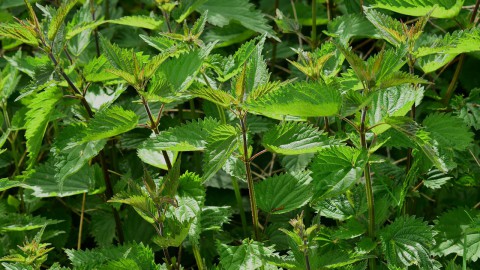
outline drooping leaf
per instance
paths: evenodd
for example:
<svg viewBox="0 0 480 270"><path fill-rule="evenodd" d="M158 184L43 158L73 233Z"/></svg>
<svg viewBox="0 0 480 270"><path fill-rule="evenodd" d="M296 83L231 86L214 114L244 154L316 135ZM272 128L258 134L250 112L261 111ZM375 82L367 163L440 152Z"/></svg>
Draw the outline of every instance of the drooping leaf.
<svg viewBox="0 0 480 270"><path fill-rule="evenodd" d="M437 113L435 114L430 114L424 119L423 124L425 130L429 132L431 137L439 142L442 147L450 147L460 151L464 150L472 143L473 139L473 134L468 127L464 124L462 120L450 114Z"/></svg>
<svg viewBox="0 0 480 270"><path fill-rule="evenodd" d="M294 174L283 174L270 177L262 181L255 185L256 194L256 200L259 208L267 213L278 214L286 213L301 207L309 202L312 195L312 189L311 185L312 179L307 171L303 172L299 172Z"/></svg>
<svg viewBox="0 0 480 270"><path fill-rule="evenodd" d="M22 24L14 22L9 22L11 23L0 23L0 36L1 36L14 39L27 44L34 46L38 46L38 41L36 37L36 34L34 30L23 26Z"/></svg>
<svg viewBox="0 0 480 270"><path fill-rule="evenodd" d="M333 142L324 134L315 127L299 122L285 122L272 128L264 134L262 141L262 145L271 152L284 155L294 155L310 153L315 153L322 148L330 146Z"/></svg>
<svg viewBox="0 0 480 270"><path fill-rule="evenodd" d="M338 145L340 146L334 146L320 150L314 159L311 164L312 177L314 181L314 200L320 200L342 194L342 193L346 191L356 182L361 178L367 160L367 156L366 152L351 147Z"/></svg>
<svg viewBox="0 0 480 270"><path fill-rule="evenodd" d="M436 241L435 252L444 256L446 256L453 253L459 256L466 256L466 260L471 261L477 261L480 257L480 213L476 210L460 208L457 208L444 213L435 221L435 230L439 232L435 239Z"/></svg>
<svg viewBox="0 0 480 270"><path fill-rule="evenodd" d="M47 219L47 218L40 216L34 216L27 214L10 213L0 216L0 233L11 232L15 232L28 231L42 228L43 227L49 225L57 224L62 222L62 220Z"/></svg>
<svg viewBox="0 0 480 270"><path fill-rule="evenodd" d="M237 148L238 140L238 135L236 130L233 126L227 125L220 125L212 131L210 135L207 139L207 143L205 153L203 170L204 170L203 180L206 181L210 178L224 165L228 158L233 152Z"/></svg>
<svg viewBox="0 0 480 270"><path fill-rule="evenodd" d="M208 10L207 19L210 24L222 27L228 25L231 21L235 21L241 24L245 27L259 33L264 34L272 38L276 38L274 33L261 12L255 9L253 5L247 0L234 0L226 2L221 0L208 0L196 8L200 13L202 13Z"/></svg>
<svg viewBox="0 0 480 270"><path fill-rule="evenodd" d="M27 105L28 111L26 114L26 121L25 126L26 130L25 134L27 149L29 156L29 166L32 166L35 162L41 147L44 134L45 133L50 116L54 112L55 104L61 99L62 95L60 88L55 87L51 87L42 92L35 95L31 102Z"/></svg>
<svg viewBox="0 0 480 270"><path fill-rule="evenodd" d="M339 91L333 87L313 82L301 82L284 85L277 90L249 102L245 106L253 113L260 114L277 119L282 119L285 115L289 116L306 117L330 116L334 115L339 111L341 104L341 96Z"/></svg>
<svg viewBox="0 0 480 270"><path fill-rule="evenodd" d="M85 142L106 139L115 136L119 135L135 128L137 124L138 120L138 116L133 111L125 110L118 106L112 106L98 112L95 117L90 120L87 125L85 135L82 140Z"/></svg>
<svg viewBox="0 0 480 270"><path fill-rule="evenodd" d="M460 11L463 5L464 0L444 0L440 1L428 0L376 0L374 6L380 8L390 10L399 13L412 16L423 16L430 12L432 17L437 18L452 18L456 16Z"/></svg>
<svg viewBox="0 0 480 270"><path fill-rule="evenodd" d="M183 125L174 127L162 132L156 136L148 139L141 147L146 149L153 150L188 151L201 151L205 149L207 139L209 135L220 123L216 120L212 118L207 118L196 121L193 121Z"/></svg>

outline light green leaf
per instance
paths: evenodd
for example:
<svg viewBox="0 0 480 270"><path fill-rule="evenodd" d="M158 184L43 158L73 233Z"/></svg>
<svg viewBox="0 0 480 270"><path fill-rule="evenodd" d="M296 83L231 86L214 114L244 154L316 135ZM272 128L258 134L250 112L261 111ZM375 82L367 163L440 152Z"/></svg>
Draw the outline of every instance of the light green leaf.
<svg viewBox="0 0 480 270"><path fill-rule="evenodd" d="M56 176L56 169L52 162L48 161L47 163L37 166L34 173L28 176L24 183L26 187L33 190L33 195L40 198L49 197L63 197L70 196L87 192L95 192L95 185L96 177L101 177L101 169L96 165L92 167L85 165L75 173L66 177L61 181Z"/></svg>
<svg viewBox="0 0 480 270"><path fill-rule="evenodd" d="M176 93L184 91L191 85L197 74L203 62L203 58L205 57L200 50L194 50L181 54L180 56L172 58L164 62L156 71L162 73L165 75L166 80L171 86Z"/></svg>
<svg viewBox="0 0 480 270"><path fill-rule="evenodd" d="M56 11L51 20L48 29L48 33L47 35L49 40L53 41L54 40L57 33L64 21L70 10L74 7L77 2L77 0L65 0L67 1L62 1L62 3L60 7Z"/></svg>
<svg viewBox="0 0 480 270"><path fill-rule="evenodd" d="M251 54L255 52L257 48L255 42L256 38L245 43L237 50L233 56L229 56L228 58L224 59L222 63L221 62L220 72L218 80L224 82L236 75L243 67L244 63L247 61ZM218 71L217 68L213 70Z"/></svg>
<svg viewBox="0 0 480 270"><path fill-rule="evenodd" d="M327 135L310 125L299 122L285 122L275 126L265 133L262 140L262 145L271 152L283 155L294 155L310 153L315 153L322 148L330 146L332 142Z"/></svg>
<svg viewBox="0 0 480 270"><path fill-rule="evenodd" d="M373 95L370 108L368 111L368 117L369 125L372 126L381 123L385 117L398 116L402 116L406 115L414 104L419 104L423 96L423 88L416 88L407 84L406 85L398 86L385 89L375 92ZM380 134L387 130L390 127L387 125L378 125L371 130L376 134Z"/></svg>
<svg viewBox="0 0 480 270"><path fill-rule="evenodd" d="M312 162L311 166L312 176L314 180L314 200L320 200L342 194L346 191L356 182L362 177L363 171L367 160L367 156L366 152L347 146L331 146L333 147L321 149Z"/></svg>
<svg viewBox="0 0 480 270"><path fill-rule="evenodd" d="M159 150L182 151L201 151L205 149L207 139L209 135L216 127L220 125L219 121L212 118L206 118L171 128L165 131L160 132L157 136L147 139L140 149Z"/></svg>
<svg viewBox="0 0 480 270"><path fill-rule="evenodd" d="M201 228L202 232L207 231L219 231L222 229L222 225L229 222L233 213L230 206L222 206L218 207L214 206L206 206L202 208L201 218L200 220Z"/></svg>
<svg viewBox="0 0 480 270"><path fill-rule="evenodd" d="M220 125L212 131L209 137L208 136L204 160L204 164L203 171L204 169L203 181L205 182L215 174L224 165L228 158L233 152L237 148L238 140L238 135L237 131L233 126L227 125Z"/></svg>
<svg viewBox="0 0 480 270"><path fill-rule="evenodd" d="M268 25L267 21L262 13L254 8L254 5L247 0L233 0L226 2L222 0L208 0L195 9L201 13L202 13L208 10L207 19L210 24L221 27L228 25L232 21L238 22L245 27L261 34L265 34L269 37L277 39L270 25Z"/></svg>
<svg viewBox="0 0 480 270"><path fill-rule="evenodd" d="M45 133L50 116L54 111L55 105L62 97L62 93L60 89L56 87L50 87L44 91L36 94L29 104L27 106L28 110L25 117L26 121L25 125L26 131L25 133L26 143L29 159L28 163L30 167L34 164L40 151L44 134Z"/></svg>
<svg viewBox="0 0 480 270"><path fill-rule="evenodd" d="M380 39L381 35L377 29L362 14L348 14L343 16L338 16L328 23L328 30L329 34L338 37L343 45L346 46L353 37L364 38L369 38Z"/></svg>
<svg viewBox="0 0 480 270"><path fill-rule="evenodd" d="M228 93L221 90L217 90L207 87L201 87L203 88L198 88L190 90L189 93L197 97L199 97L210 101L223 107L228 107L232 104L236 102L234 97Z"/></svg>
<svg viewBox="0 0 480 270"><path fill-rule="evenodd" d="M154 30L158 29L163 23L163 21L161 20L146 16L138 15L134 16L125 16L117 19L104 21L110 23L129 26L143 28L147 29Z"/></svg>
<svg viewBox="0 0 480 270"><path fill-rule="evenodd" d="M90 120L87 125L85 133L83 138L83 142L93 141L98 140L105 139L116 136L131 130L135 128L137 124L138 120L138 116L133 111L125 110L118 106L112 106L96 113L95 117Z"/></svg>
<svg viewBox="0 0 480 270"><path fill-rule="evenodd" d="M390 43L396 46L406 41L407 37L404 33L404 27L401 22L398 21L387 15L370 8L365 8L364 10L366 18L378 29L384 39Z"/></svg>
<svg viewBox="0 0 480 270"><path fill-rule="evenodd" d="M336 114L339 110L342 102L340 93L335 87L313 82L301 82L284 85L278 89L254 100L249 101L245 106L253 113L260 114L277 119L282 119L286 115L290 116L305 117L331 116Z"/></svg>
<svg viewBox="0 0 480 270"><path fill-rule="evenodd" d="M448 113L437 113L433 114L429 114L423 121L423 125L425 128L425 130L429 132L431 137L437 141L443 147L450 147L457 150L461 151L467 149L473 141L474 134L470 131L470 128L465 125L461 119L454 116Z"/></svg>
<svg viewBox="0 0 480 270"><path fill-rule="evenodd" d="M398 218L391 224L382 229L379 233L382 244L382 248L385 254L388 263L394 266L404 268L413 265L415 265L422 269L435 269L433 265L433 261L430 256L430 249L435 243L433 238L434 232L431 227L421 220L414 217L405 216Z"/></svg>
<svg viewBox="0 0 480 270"><path fill-rule="evenodd" d="M23 185L22 182L18 181L10 180L7 178L4 178L0 179L0 191L4 191L9 189L11 188L18 187Z"/></svg>
<svg viewBox="0 0 480 270"><path fill-rule="evenodd" d="M444 0L440 1L432 0L376 0L374 6L380 8L390 10L398 13L407 15L412 16L423 16L432 11L431 16L435 18L452 18L456 16L460 11L463 5L464 0Z"/></svg>
<svg viewBox="0 0 480 270"><path fill-rule="evenodd" d="M312 179L307 171L291 174L283 174L270 177L254 185L256 192L255 194L258 206L262 210L268 213L275 214L283 214L299 208L308 203L313 194L311 185Z"/></svg>
<svg viewBox="0 0 480 270"><path fill-rule="evenodd" d="M145 148L139 148L137 152L138 157L144 162L150 165L164 170L168 170L167 163L165 159L161 150L152 150ZM172 162L177 159L178 153L179 152L167 151L167 154L169 158Z"/></svg>
<svg viewBox="0 0 480 270"><path fill-rule="evenodd" d="M55 224L61 223L63 221L59 220L48 219L40 216L33 216L26 214L9 213L0 217L0 233L11 232L18 232L39 229L45 226Z"/></svg>

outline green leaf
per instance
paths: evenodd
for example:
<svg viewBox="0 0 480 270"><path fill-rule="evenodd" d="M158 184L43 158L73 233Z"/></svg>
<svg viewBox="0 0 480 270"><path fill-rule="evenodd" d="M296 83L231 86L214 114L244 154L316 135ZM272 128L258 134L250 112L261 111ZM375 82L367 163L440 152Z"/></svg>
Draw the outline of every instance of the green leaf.
<svg viewBox="0 0 480 270"><path fill-rule="evenodd" d="M430 133L431 138L435 139L442 147L450 147L457 150L461 151L467 149L473 141L473 137L474 135L461 119L454 116L449 113L436 113L434 114L429 114L423 121L423 125L426 131Z"/></svg>
<svg viewBox="0 0 480 270"><path fill-rule="evenodd" d="M364 189L365 190L364 185L359 185L352 188L352 192L350 192L331 198L326 199L313 206L318 212L318 213L325 217L333 219L342 221L357 217L361 215L367 211L367 206Z"/></svg>
<svg viewBox="0 0 480 270"><path fill-rule="evenodd" d="M390 43L396 46L406 41L407 37L404 33L404 27L401 22L398 21L387 15L370 8L365 8L364 10L366 18L378 29L384 39Z"/></svg>
<svg viewBox="0 0 480 270"><path fill-rule="evenodd" d="M98 211L91 213L91 228L90 233L94 239L96 244L100 247L107 247L111 245L115 237L115 219L111 219L111 214L109 215L103 212Z"/></svg>
<svg viewBox="0 0 480 270"><path fill-rule="evenodd" d="M157 136L150 138L142 145L141 149L157 150L184 151L201 151L205 149L207 139L210 134L216 127L220 125L220 122L212 118L205 118L194 121L178 126L169 129L161 132Z"/></svg>
<svg viewBox="0 0 480 270"><path fill-rule="evenodd" d="M220 72L218 80L224 82L236 75L243 67L244 64L249 58L256 50L255 38L245 43L236 51L234 55L227 58L221 63L221 67L217 67L222 70L217 70Z"/></svg>
<svg viewBox="0 0 480 270"><path fill-rule="evenodd" d="M150 165L164 170L168 170L167 163L165 159L161 150L152 150L145 148L139 148L137 152L138 157L144 162ZM167 151L167 154L170 160L171 161L177 160L176 159L178 155L178 152Z"/></svg>
<svg viewBox="0 0 480 270"><path fill-rule="evenodd" d="M204 169L203 181L205 182L215 174L224 165L228 158L233 152L237 148L238 140L238 135L237 131L233 126L227 125L220 125L212 131L210 135L207 139L207 143L206 148L204 159L204 164L203 171Z"/></svg>
<svg viewBox="0 0 480 270"><path fill-rule="evenodd" d="M232 104L236 102L234 97L228 93L221 90L216 90L209 87L201 87L203 88L198 88L190 90L189 93L195 96L195 97L199 97L210 101L223 107L228 107Z"/></svg>
<svg viewBox="0 0 480 270"><path fill-rule="evenodd" d="M19 23L11 22L13 23L0 23L0 36L14 39L29 45L35 46L35 48L39 44L34 30L30 28L28 28Z"/></svg>
<svg viewBox="0 0 480 270"><path fill-rule="evenodd" d="M418 64L425 73L430 73L446 65L458 55L462 53L476 52L480 51L480 29L476 28L473 28L469 30L458 30L451 33L448 33L442 37L437 35L423 35L418 41L419 48L416 50L415 54L418 59Z"/></svg>
<svg viewBox="0 0 480 270"><path fill-rule="evenodd" d="M367 156L366 152L347 146L331 146L333 147L321 149L311 163L312 178L315 180L314 185L314 200L320 200L342 194L346 191L356 182L362 177L363 171L367 160Z"/></svg>
<svg viewBox="0 0 480 270"><path fill-rule="evenodd" d="M195 9L201 13L203 13L208 10L207 19L209 23L216 26L223 27L234 21L239 23L245 27L259 33L268 35L268 37L277 39L270 25L268 25L267 21L262 13L254 8L254 5L247 0L232 0L227 2L220 0L208 0Z"/></svg>
<svg viewBox="0 0 480 270"><path fill-rule="evenodd" d="M153 30L159 29L163 23L163 21L161 20L146 16L138 15L134 16L125 16L117 19L104 21L110 23L129 26L143 28Z"/></svg>
<svg viewBox="0 0 480 270"><path fill-rule="evenodd" d="M311 198L312 194L312 189L311 185L312 179L307 171L293 174L283 174L270 177L254 185L256 192L255 194L258 206L262 210L268 213L275 214L283 214L299 208L307 204Z"/></svg>
<svg viewBox="0 0 480 270"><path fill-rule="evenodd" d="M472 209L457 208L444 213L435 222L435 230L439 232L435 238L437 243L435 247L435 252L444 256L446 256L453 253L459 256L466 256L466 260L471 261L477 261L480 257L480 215L479 211Z"/></svg>
<svg viewBox="0 0 480 270"><path fill-rule="evenodd" d="M222 230L222 225L229 222L233 213L230 206L222 206L218 207L214 206L206 206L202 208L201 219L200 218L201 225L200 225L202 232L207 231L218 231Z"/></svg>
<svg viewBox="0 0 480 270"><path fill-rule="evenodd" d="M411 118L405 117L389 117L385 119L385 123L389 125L397 131L404 135L419 148L432 163L436 167L443 172L449 171L444 161L440 158L438 150L435 144L437 142L430 140L429 133L424 130L415 122Z"/></svg>
<svg viewBox="0 0 480 270"><path fill-rule="evenodd" d="M476 88L471 90L469 96L465 99L458 97L454 100L456 109L458 109L454 113L465 122L468 126L472 127L476 130L480 130L480 108L478 105L480 102L480 88Z"/></svg>
<svg viewBox="0 0 480 270"><path fill-rule="evenodd" d="M26 121L25 125L26 131L25 133L26 143L29 159L28 163L30 167L34 164L41 148L43 137L50 119L50 116L54 111L56 103L63 97L60 89L56 87L51 87L40 93L37 93L27 106L28 110L25 117Z"/></svg>
<svg viewBox="0 0 480 270"><path fill-rule="evenodd" d="M284 85L277 90L269 93L254 100L250 100L245 106L253 113L260 114L277 119L282 119L286 115L290 116L305 117L331 116L336 114L339 110L342 102L340 93L335 87L313 82L300 82L291 84Z"/></svg>
<svg viewBox="0 0 480 270"><path fill-rule="evenodd" d="M74 7L77 2L77 0L69 0L65 1L62 1L62 3L60 7L56 11L51 20L48 29L48 33L47 35L49 40L53 41L55 39L56 35L64 21L70 10Z"/></svg>
<svg viewBox="0 0 480 270"><path fill-rule="evenodd" d="M433 265L433 261L430 257L430 249L435 243L433 236L434 236L434 232L431 227L421 220L414 217L405 216L398 218L391 224L382 229L379 233L382 244L382 248L385 254L388 263L394 266L403 268L408 266L415 265L423 269L435 269Z"/></svg>
<svg viewBox="0 0 480 270"><path fill-rule="evenodd" d="M254 241L248 240L244 240L240 246L231 246L219 243L217 247L220 257L220 262L224 270L250 269L254 270L266 265L264 258L273 254L273 251L269 248L264 247L262 243Z"/></svg>
<svg viewBox="0 0 480 270"><path fill-rule="evenodd" d="M95 193L99 191L95 189L95 183L97 178L101 178L101 169L97 166L90 166L86 165L81 168L75 173L65 177L63 179L59 179L55 176L57 171L51 161L48 161L47 163L40 165L35 168L34 173L28 176L24 182L26 188L33 189L33 195L40 198L51 197L63 197L70 196L87 192L90 193Z"/></svg>
<svg viewBox="0 0 480 270"><path fill-rule="evenodd" d="M4 215L0 218L0 233L11 232L18 232L39 229L45 226L50 225L57 224L62 222L62 220L47 219L47 218L39 216L34 216L26 214L9 213Z"/></svg>
<svg viewBox="0 0 480 270"><path fill-rule="evenodd" d="M352 38L356 37L359 38L369 38L380 39L381 35L377 29L362 14L349 14L342 16L338 16L328 23L328 30L329 34L338 37L343 45L346 46Z"/></svg>
<svg viewBox="0 0 480 270"><path fill-rule="evenodd" d="M430 189L438 189L452 179L452 177L436 169L433 169L428 172L423 180L424 186Z"/></svg>
<svg viewBox="0 0 480 270"><path fill-rule="evenodd" d="M369 124L371 126L381 123L385 117L400 116L406 115L410 110L414 104L418 105L423 97L423 88L416 88L410 85L402 85L381 90L374 93L372 99L370 109L367 111ZM380 134L388 129L389 125L380 125L373 128L372 131L376 134Z"/></svg>
<svg viewBox="0 0 480 270"><path fill-rule="evenodd" d="M452 18L458 15L463 5L464 0L444 0L440 1L430 0L376 0L374 6L375 7L390 10L398 13L407 15L412 16L423 16L430 12L432 12L430 16L437 18Z"/></svg>
<svg viewBox="0 0 480 270"><path fill-rule="evenodd" d="M133 111L125 110L118 106L112 106L96 113L95 117L90 120L87 125L85 133L83 138L83 142L93 141L98 140L105 139L122 134L135 128L137 124L138 120L138 116Z"/></svg>
<svg viewBox="0 0 480 270"><path fill-rule="evenodd" d="M315 153L321 149L330 146L332 142L327 135L310 125L299 122L285 122L275 126L265 133L262 140L262 143L268 151L283 155L296 155L310 153Z"/></svg>

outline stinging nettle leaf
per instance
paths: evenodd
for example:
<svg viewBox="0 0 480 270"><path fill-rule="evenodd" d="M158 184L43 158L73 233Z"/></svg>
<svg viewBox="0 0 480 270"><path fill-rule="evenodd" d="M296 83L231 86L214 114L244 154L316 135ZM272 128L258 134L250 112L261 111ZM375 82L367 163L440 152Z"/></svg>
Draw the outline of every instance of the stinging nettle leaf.
<svg viewBox="0 0 480 270"><path fill-rule="evenodd" d="M460 11L463 5L464 0L444 0L440 1L432 0L376 0L374 6L380 8L390 10L399 13L412 16L423 16L430 12L432 17L437 18L452 18L456 16Z"/></svg>
<svg viewBox="0 0 480 270"><path fill-rule="evenodd" d="M122 134L133 129L137 126L138 118L134 111L125 110L118 106L112 106L96 113L95 117L90 120L87 125L85 133L83 138L83 142L105 139Z"/></svg>
<svg viewBox="0 0 480 270"><path fill-rule="evenodd" d="M435 113L427 116L423 121L423 125L425 128L425 130L429 132L431 137L437 141L443 147L450 147L460 151L464 150L473 142L473 138L474 134L470 130L467 125L465 125L461 119L454 116L448 113Z"/></svg>
<svg viewBox="0 0 480 270"><path fill-rule="evenodd" d="M250 112L263 115L277 119L283 119L284 116L309 117L328 116L334 115L339 111L342 101L340 93L335 87L313 82L298 82L284 85L277 90L271 92L254 100L248 102L244 105Z"/></svg>
<svg viewBox="0 0 480 270"><path fill-rule="evenodd" d="M321 149L329 146L335 143L330 140L327 135L310 125L299 122L286 122L275 126L265 133L262 140L262 144L271 152L283 155L295 155L311 153L315 153Z"/></svg>
<svg viewBox="0 0 480 270"><path fill-rule="evenodd" d="M67 0L62 2L61 6L58 9L50 22L48 29L48 39L53 41L55 39L56 35L64 21L70 10L74 7L77 2L77 0Z"/></svg>
<svg viewBox="0 0 480 270"><path fill-rule="evenodd" d="M367 152L347 146L338 146L333 146L329 148L325 148L318 152L311 164L311 168L314 188L314 200L320 200L342 194L347 190L362 177L363 171L367 161Z"/></svg>
<svg viewBox="0 0 480 270"><path fill-rule="evenodd" d="M258 206L262 210L268 213L275 214L283 214L299 208L307 204L311 198L312 192L310 172L306 171L292 174L283 174L270 177L262 181L255 185L255 194Z"/></svg>
<svg viewBox="0 0 480 270"><path fill-rule="evenodd" d="M382 244L382 248L386 256L388 263L401 268L407 267L412 265L416 265L422 269L435 269L433 266L433 261L430 257L430 249L435 243L434 237L434 232L431 227L421 220L414 217L404 216L396 219L393 223L382 229L379 233Z"/></svg>
<svg viewBox="0 0 480 270"><path fill-rule="evenodd" d="M207 139L210 134L216 127L220 125L219 121L212 118L205 118L190 122L189 123L174 127L162 132L156 136L148 139L141 147L141 149L179 151L202 151L206 148Z"/></svg>
<svg viewBox="0 0 480 270"><path fill-rule="evenodd" d="M237 147L238 141L238 135L237 131L233 126L227 125L220 125L212 131L210 135L207 139L207 143L205 151L204 161L204 165L203 170L204 170L203 181L205 182L214 175L217 171L221 169L229 157Z"/></svg>

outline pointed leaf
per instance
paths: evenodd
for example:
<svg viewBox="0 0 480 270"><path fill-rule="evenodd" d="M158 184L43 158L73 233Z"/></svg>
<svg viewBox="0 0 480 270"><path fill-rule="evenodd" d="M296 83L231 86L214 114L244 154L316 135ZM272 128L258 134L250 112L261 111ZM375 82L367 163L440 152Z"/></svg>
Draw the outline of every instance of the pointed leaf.
<svg viewBox="0 0 480 270"><path fill-rule="evenodd" d="M203 178L204 182L210 178L224 165L228 158L233 152L237 147L238 139L238 135L236 130L233 126L227 125L221 125L214 129L207 140L207 144L206 149L204 160L204 173Z"/></svg>
<svg viewBox="0 0 480 270"><path fill-rule="evenodd" d="M363 171L367 160L367 156L366 152L347 146L334 146L320 150L312 162L311 166L312 176L314 180L314 200L320 200L342 194L346 191L356 182L362 177Z"/></svg>
<svg viewBox="0 0 480 270"><path fill-rule="evenodd" d="M85 134L83 138L83 142L105 139L122 134L133 129L137 126L138 117L133 111L125 110L123 108L116 106L112 106L100 111L88 122Z"/></svg>
<svg viewBox="0 0 480 270"><path fill-rule="evenodd" d="M463 6L464 0L444 0L440 1L432 0L376 0L374 6L380 8L390 10L399 13L412 16L423 16L430 12L432 17L437 18L452 18L456 16L460 11Z"/></svg>
<svg viewBox="0 0 480 270"><path fill-rule="evenodd" d="M341 96L338 90L331 86L323 85L319 83L313 83L302 82L285 85L275 91L247 103L246 106L251 112L264 115L272 118L281 119L286 115L302 117L308 117L329 116L334 115L339 111L341 104Z"/></svg>
<svg viewBox="0 0 480 270"><path fill-rule="evenodd" d="M160 27L163 23L163 21L161 20L146 16L137 15L135 16L125 16L117 19L105 21L107 22L115 24L123 25L142 28L153 30L160 28Z"/></svg>
<svg viewBox="0 0 480 270"><path fill-rule="evenodd" d="M70 10L74 7L77 2L77 0L65 0L67 1L62 1L61 5L55 13L50 22L48 29L48 39L50 40L54 40L57 33L64 21Z"/></svg>
<svg viewBox="0 0 480 270"><path fill-rule="evenodd" d="M259 208L267 213L276 214L283 214L299 208L308 203L312 195L312 189L311 185L312 179L309 174L309 172L301 172L293 174L283 174L270 177L262 181L255 185L257 203Z"/></svg>
<svg viewBox="0 0 480 270"><path fill-rule="evenodd" d="M474 134L470 130L463 122L462 120L449 114L439 113L434 113L436 114L431 114L426 117L423 122L426 131L430 132L430 136L434 139L439 142L442 147L450 147L457 150L461 151L466 149L473 142L473 138Z"/></svg>
<svg viewBox="0 0 480 270"><path fill-rule="evenodd" d="M271 152L283 155L294 155L310 153L315 153L322 148L330 146L332 143L328 136L312 126L299 122L286 122L279 125L275 126L264 134L262 142L266 149Z"/></svg>

